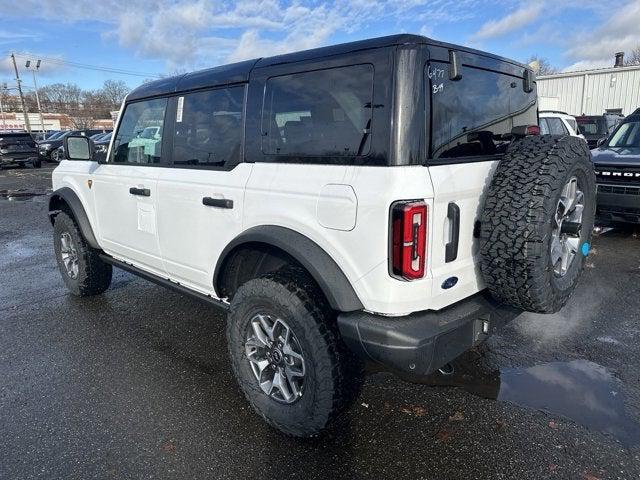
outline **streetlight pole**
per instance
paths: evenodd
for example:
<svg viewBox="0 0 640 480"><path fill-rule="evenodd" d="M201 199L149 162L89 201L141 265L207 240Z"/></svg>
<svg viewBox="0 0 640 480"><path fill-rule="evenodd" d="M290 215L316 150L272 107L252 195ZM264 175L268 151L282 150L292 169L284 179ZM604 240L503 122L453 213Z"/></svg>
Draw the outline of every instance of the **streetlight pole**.
<svg viewBox="0 0 640 480"><path fill-rule="evenodd" d="M38 59L34 68L31 68L32 72L36 98L39 115L41 126L41 131L44 136L44 132L45 134L43 116L40 103L39 96L38 88L36 78L36 73L39 69L41 63L41 59ZM31 69L30 68L31 61L27 60L25 65L27 69Z"/></svg>

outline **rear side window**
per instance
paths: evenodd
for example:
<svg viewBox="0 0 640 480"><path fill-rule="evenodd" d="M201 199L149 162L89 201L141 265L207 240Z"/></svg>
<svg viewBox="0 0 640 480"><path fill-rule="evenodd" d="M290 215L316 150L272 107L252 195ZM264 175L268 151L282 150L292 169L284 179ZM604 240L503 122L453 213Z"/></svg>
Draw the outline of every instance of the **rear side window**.
<svg viewBox="0 0 640 480"><path fill-rule="evenodd" d="M553 135L565 135L568 133L560 118L554 117L546 118L548 126L549 133Z"/></svg>
<svg viewBox="0 0 640 480"><path fill-rule="evenodd" d="M161 98L131 103L126 106L113 144L112 163L160 164L163 132L163 125L167 102L167 98Z"/></svg>
<svg viewBox="0 0 640 480"><path fill-rule="evenodd" d="M462 69L462 79L455 81L449 80L449 64L442 62L431 62L426 69L426 82L431 98L431 159L492 155L504 152L508 143L502 135L510 133L513 126L537 124L536 99L535 89L530 93L524 92L522 78L492 71L479 69L465 65Z"/></svg>
<svg viewBox="0 0 640 480"><path fill-rule="evenodd" d="M365 64L285 75L269 78L266 83L262 124L262 151L268 155L311 157L350 157L367 155L370 149L373 88L373 65Z"/></svg>
<svg viewBox="0 0 640 480"><path fill-rule="evenodd" d="M242 133L242 117L245 87L241 86L198 92L178 97L177 102L175 129L173 143L173 165L204 167L221 167L237 164L240 160Z"/></svg>

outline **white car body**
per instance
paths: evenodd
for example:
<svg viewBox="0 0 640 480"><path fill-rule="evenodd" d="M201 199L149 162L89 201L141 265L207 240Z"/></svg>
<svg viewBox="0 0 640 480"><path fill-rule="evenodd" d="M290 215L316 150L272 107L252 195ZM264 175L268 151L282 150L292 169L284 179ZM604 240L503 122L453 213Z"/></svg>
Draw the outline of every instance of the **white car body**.
<svg viewBox="0 0 640 480"><path fill-rule="evenodd" d="M554 134L564 134L580 138L586 141L585 137L577 131L577 122L575 117L563 112L553 111L540 111L539 115L541 130L541 134L551 134L553 130ZM543 122L543 119L556 119L553 121L559 121L564 129L564 131L561 131L553 128L553 126Z"/></svg>

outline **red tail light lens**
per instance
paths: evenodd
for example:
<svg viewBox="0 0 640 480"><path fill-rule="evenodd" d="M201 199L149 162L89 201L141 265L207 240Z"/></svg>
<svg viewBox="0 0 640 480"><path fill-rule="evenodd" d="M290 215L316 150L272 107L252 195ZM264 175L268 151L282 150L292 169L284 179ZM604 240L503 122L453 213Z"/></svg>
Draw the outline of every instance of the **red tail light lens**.
<svg viewBox="0 0 640 480"><path fill-rule="evenodd" d="M391 257L391 272L393 276L409 280L415 280L423 277L425 273L426 254L427 218L427 207L424 201L406 201L393 204L391 210L391 237L390 241Z"/></svg>
<svg viewBox="0 0 640 480"><path fill-rule="evenodd" d="M540 135L541 133L540 127L537 125L528 125L526 129L526 134L527 136L534 135Z"/></svg>

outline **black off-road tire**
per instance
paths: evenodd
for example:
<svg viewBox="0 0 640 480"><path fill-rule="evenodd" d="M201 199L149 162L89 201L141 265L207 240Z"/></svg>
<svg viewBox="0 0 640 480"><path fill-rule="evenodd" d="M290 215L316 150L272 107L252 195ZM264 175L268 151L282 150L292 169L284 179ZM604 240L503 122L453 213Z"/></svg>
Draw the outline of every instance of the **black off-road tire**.
<svg viewBox="0 0 640 480"><path fill-rule="evenodd" d="M350 405L359 392L363 377L361 364L342 342L337 329L335 314L329 307L320 290L304 270L296 267L285 267L280 270L249 281L242 285L233 296L228 316L227 333L228 347L233 370L240 387L254 410L271 426L290 436L301 437L312 437L322 432L333 424L340 413ZM262 391L252 370L245 351L245 343L251 319L258 313L266 313L285 320L298 339L305 359L306 371L301 397L293 403L286 404L276 401Z"/></svg>
<svg viewBox="0 0 640 480"><path fill-rule="evenodd" d="M101 294L109 287L112 277L112 266L102 261L99 257L99 252L88 245L72 217L64 211L56 215L54 222L54 249L57 262L64 282L73 295L84 297ZM74 244L78 259L78 273L76 278L71 278L63 263L61 253L61 235L68 232Z"/></svg>
<svg viewBox="0 0 640 480"><path fill-rule="evenodd" d="M494 297L517 308L536 313L554 313L564 306L577 284L584 266L584 254L588 251L592 234L595 210L596 186L591 155L586 142L576 137L544 135L529 137L513 142L497 168L487 192L481 217L480 242L481 268L485 283ZM584 196L584 208L578 253L564 276L555 275L551 259L551 245L555 214L563 187L573 177L577 178Z"/></svg>

